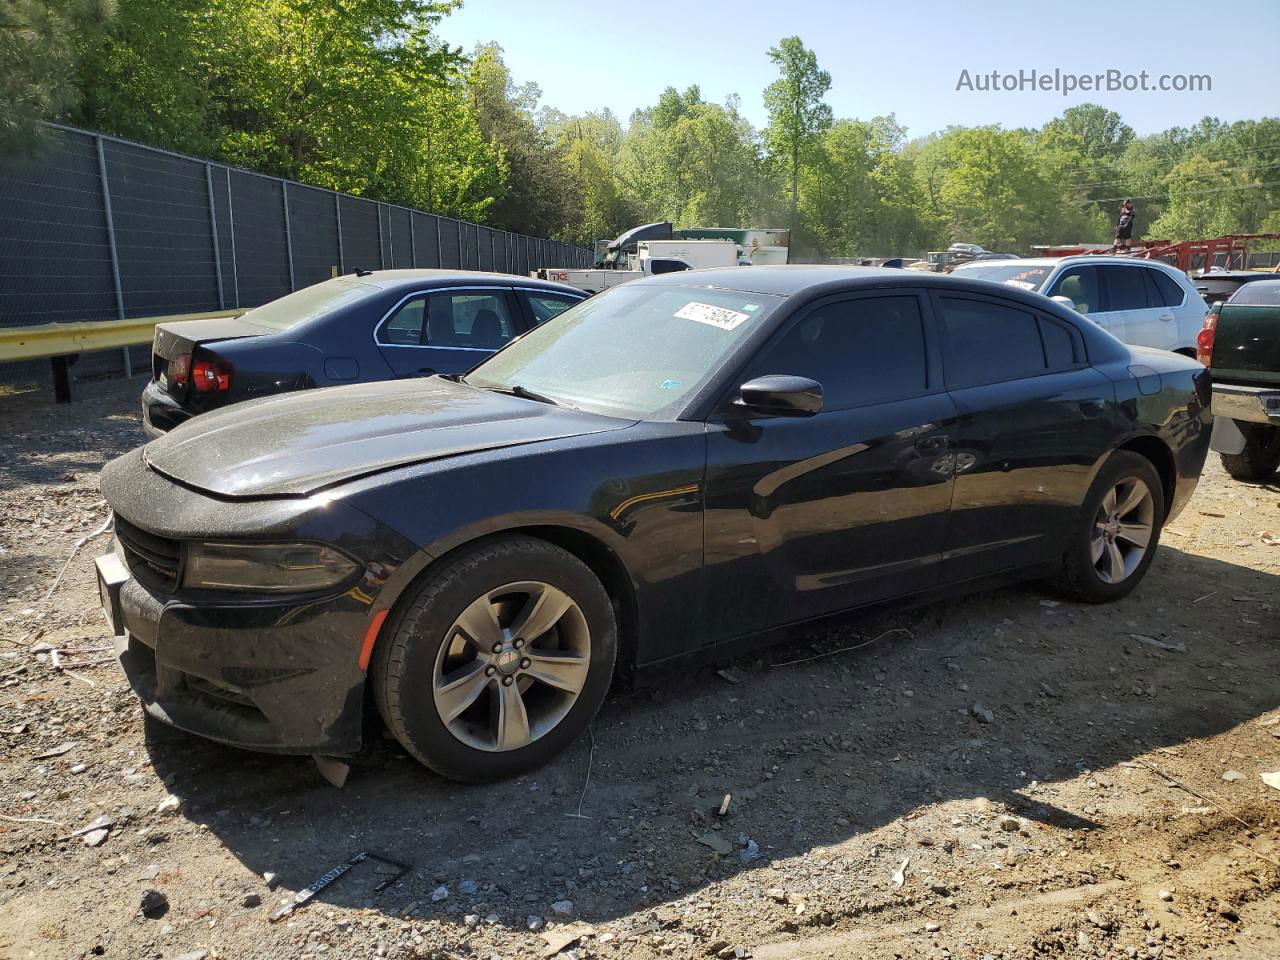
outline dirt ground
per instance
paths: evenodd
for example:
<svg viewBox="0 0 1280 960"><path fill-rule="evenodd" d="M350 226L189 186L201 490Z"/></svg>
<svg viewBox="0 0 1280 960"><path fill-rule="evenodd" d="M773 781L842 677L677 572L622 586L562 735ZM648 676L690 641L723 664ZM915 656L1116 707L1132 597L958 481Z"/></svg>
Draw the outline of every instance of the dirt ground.
<svg viewBox="0 0 1280 960"><path fill-rule="evenodd" d="M95 478L101 463L139 443L138 381L86 385L77 404L57 408L41 393L0 398L0 958L543 957L967 958L1096 957L1280 958L1280 792L1259 775L1280 769L1280 544L1280 488L1233 483L1214 461L1191 506L1170 528L1149 576L1132 597L1110 607L1075 606L1034 585L858 622L747 658L612 696L586 737L550 767L507 783L469 788L442 781L378 738L340 791L324 782L310 760L247 755L147 724L109 657L90 566L105 537L80 549L51 597L45 595L78 541L107 519ZM410 873L378 893L384 863L363 862L282 923L267 917L287 897L362 850L411 863Z"/></svg>

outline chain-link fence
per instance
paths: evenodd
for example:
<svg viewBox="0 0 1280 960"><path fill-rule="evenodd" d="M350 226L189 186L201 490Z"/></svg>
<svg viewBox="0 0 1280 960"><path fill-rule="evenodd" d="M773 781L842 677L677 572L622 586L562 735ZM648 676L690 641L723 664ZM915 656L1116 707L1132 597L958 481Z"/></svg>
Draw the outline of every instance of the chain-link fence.
<svg viewBox="0 0 1280 960"><path fill-rule="evenodd" d="M288 181L85 131L59 126L48 129L47 141L34 159L0 163L0 326L15 327L62 321L104 321L255 306L352 268L452 268L523 274L543 267L591 265L591 251Z"/></svg>

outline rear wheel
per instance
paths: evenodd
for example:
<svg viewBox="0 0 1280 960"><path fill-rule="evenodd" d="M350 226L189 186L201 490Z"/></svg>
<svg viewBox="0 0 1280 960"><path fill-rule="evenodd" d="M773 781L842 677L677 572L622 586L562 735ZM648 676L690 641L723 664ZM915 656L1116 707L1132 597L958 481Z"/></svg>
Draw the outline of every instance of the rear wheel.
<svg viewBox="0 0 1280 960"><path fill-rule="evenodd" d="M1245 482L1262 483L1272 478L1280 466L1280 428L1263 425L1236 422L1245 438L1245 448L1238 454L1220 454L1223 466L1232 477Z"/></svg>
<svg viewBox="0 0 1280 960"><path fill-rule="evenodd" d="M541 540L514 538L486 543L462 553L426 579L402 609L375 655L373 683L376 702L387 726L410 754L444 776L465 781L485 781L516 775L545 763L581 733L602 703L612 677L617 644L614 613L608 595L592 571L570 553Z"/></svg>
<svg viewBox="0 0 1280 960"><path fill-rule="evenodd" d="M1102 467L1090 488L1072 530L1055 585L1072 597L1089 602L1104 602L1125 596L1138 585L1153 560L1165 514L1163 487L1158 473L1149 460L1136 453L1122 451L1114 454Z"/></svg>

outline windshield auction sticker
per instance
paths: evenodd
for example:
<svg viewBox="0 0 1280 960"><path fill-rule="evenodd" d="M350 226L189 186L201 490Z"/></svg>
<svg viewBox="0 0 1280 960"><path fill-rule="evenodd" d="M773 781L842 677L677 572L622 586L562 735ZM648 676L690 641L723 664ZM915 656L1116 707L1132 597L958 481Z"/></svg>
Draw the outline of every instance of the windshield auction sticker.
<svg viewBox="0 0 1280 960"><path fill-rule="evenodd" d="M750 314L740 312L695 301L687 304L675 313L675 317L705 324L727 331L733 330L750 318Z"/></svg>

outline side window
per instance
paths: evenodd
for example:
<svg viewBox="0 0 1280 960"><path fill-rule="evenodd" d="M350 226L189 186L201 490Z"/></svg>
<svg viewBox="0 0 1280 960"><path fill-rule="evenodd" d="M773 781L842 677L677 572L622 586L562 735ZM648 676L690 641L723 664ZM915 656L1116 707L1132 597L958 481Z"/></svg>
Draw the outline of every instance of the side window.
<svg viewBox="0 0 1280 960"><path fill-rule="evenodd" d="M497 349L514 336L515 327L510 316L506 296L499 292L441 292L428 296L426 311L426 328L423 343L430 346Z"/></svg>
<svg viewBox="0 0 1280 960"><path fill-rule="evenodd" d="M1091 312L1098 312L1102 307L1097 271L1097 267L1089 266L1070 267L1058 276L1048 294L1050 296L1064 296L1070 299L1079 313L1086 316Z"/></svg>
<svg viewBox="0 0 1280 960"><path fill-rule="evenodd" d="M965 387L1006 381L1043 374L1047 368L1037 319L1032 313L993 302L942 296L940 300L946 340L944 363L949 387Z"/></svg>
<svg viewBox="0 0 1280 960"><path fill-rule="evenodd" d="M1185 300L1185 292L1175 279L1159 269L1144 269L1143 271L1154 284L1156 295L1150 300L1154 304L1160 304L1173 307L1182 305Z"/></svg>
<svg viewBox="0 0 1280 960"><path fill-rule="evenodd" d="M820 307L787 328L767 346L752 364L747 378L772 374L791 374L811 378L824 386L824 410L840 410L924 393L927 387L925 342L919 302L915 296L892 296L847 300Z"/></svg>
<svg viewBox="0 0 1280 960"><path fill-rule="evenodd" d="M1144 309L1149 308L1147 289L1143 274L1149 272L1142 267L1113 266L1102 268L1107 288L1107 307L1109 311Z"/></svg>
<svg viewBox="0 0 1280 960"><path fill-rule="evenodd" d="M1048 370L1052 372L1070 369L1084 359L1074 331L1070 330L1066 325L1046 317L1040 317L1039 324Z"/></svg>
<svg viewBox="0 0 1280 960"><path fill-rule="evenodd" d="M419 298L405 302L383 327L378 338L381 342L393 345L420 345L423 323L425 298Z"/></svg>
<svg viewBox="0 0 1280 960"><path fill-rule="evenodd" d="M556 316L577 303L582 301L574 298L548 294L538 295L526 294L526 298L533 316L535 325L539 325Z"/></svg>

